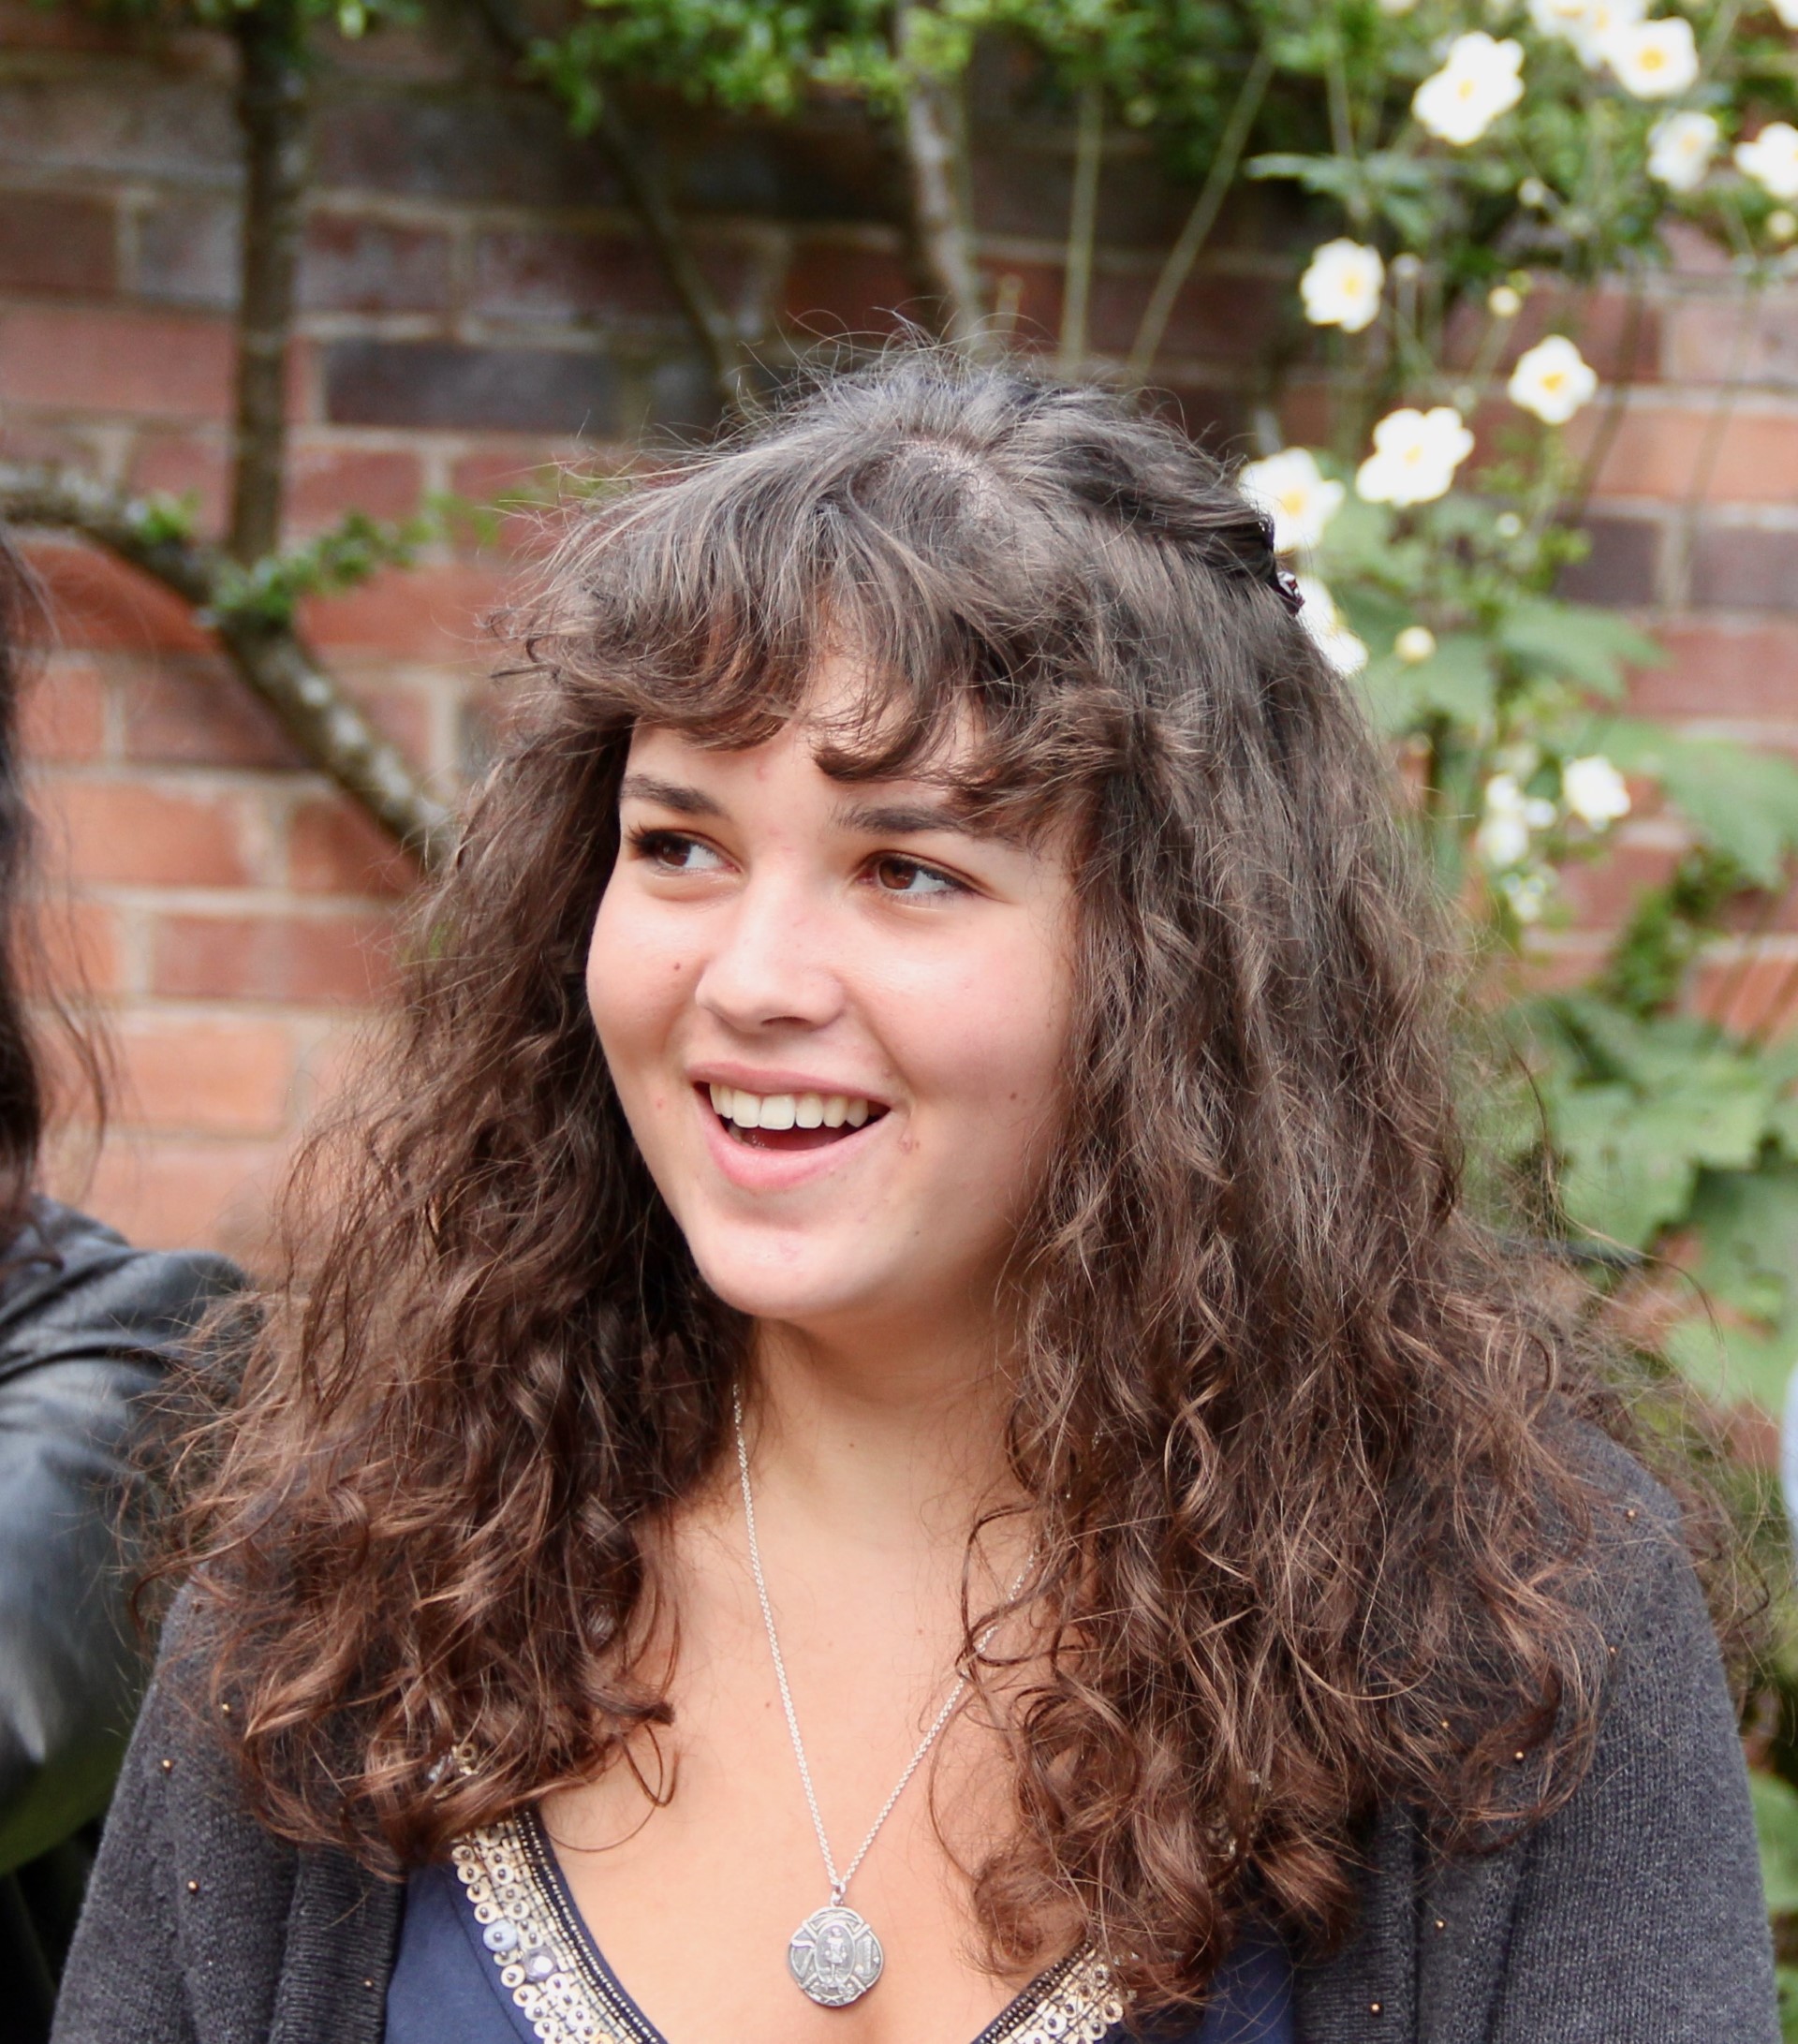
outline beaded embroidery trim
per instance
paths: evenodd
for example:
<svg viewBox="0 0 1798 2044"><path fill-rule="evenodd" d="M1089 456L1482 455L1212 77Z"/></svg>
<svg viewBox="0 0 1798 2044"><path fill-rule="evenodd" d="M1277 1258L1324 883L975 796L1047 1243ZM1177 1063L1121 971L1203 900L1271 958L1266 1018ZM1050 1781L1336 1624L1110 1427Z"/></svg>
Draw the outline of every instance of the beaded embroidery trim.
<svg viewBox="0 0 1798 2044"><path fill-rule="evenodd" d="M1124 2007L1106 1964L1088 1948L1069 1955L1026 1989L981 2034L974 2044L1099 2044L1124 2018Z"/></svg>
<svg viewBox="0 0 1798 2044"><path fill-rule="evenodd" d="M554 1875L546 1841L533 1813L469 1833L451 1847L452 1862L502 1981L543 2044L665 2044L599 1963ZM1123 2006L1105 1963L1087 1948L1064 1959L1020 1993L981 2034L974 2044L1098 2044L1123 2018Z"/></svg>
<svg viewBox="0 0 1798 2044"><path fill-rule="evenodd" d="M542 1858L548 1849L535 1822L513 1819L478 1831L451 1846L452 1861L502 1982L544 2044L663 2044L593 1960Z"/></svg>

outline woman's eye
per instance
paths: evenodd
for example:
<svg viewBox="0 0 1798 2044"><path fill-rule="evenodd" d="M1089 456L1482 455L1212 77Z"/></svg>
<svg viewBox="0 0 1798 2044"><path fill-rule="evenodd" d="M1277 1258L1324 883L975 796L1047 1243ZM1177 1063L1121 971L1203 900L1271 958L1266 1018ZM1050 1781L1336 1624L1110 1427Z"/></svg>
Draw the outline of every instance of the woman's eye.
<svg viewBox="0 0 1798 2044"><path fill-rule="evenodd" d="M962 883L937 869L897 855L882 855L872 862L869 871L877 887L887 893L917 899L944 896L966 891Z"/></svg>
<svg viewBox="0 0 1798 2044"><path fill-rule="evenodd" d="M668 873L692 874L717 871L725 864L722 857L715 848L697 838L668 831L643 831L631 833L630 842L634 856L659 870Z"/></svg>

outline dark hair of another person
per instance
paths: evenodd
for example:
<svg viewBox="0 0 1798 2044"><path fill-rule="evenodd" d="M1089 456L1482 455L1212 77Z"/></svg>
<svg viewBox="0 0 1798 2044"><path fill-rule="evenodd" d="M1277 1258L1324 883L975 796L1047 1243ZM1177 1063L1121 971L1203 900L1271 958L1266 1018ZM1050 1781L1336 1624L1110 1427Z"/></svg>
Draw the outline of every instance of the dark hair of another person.
<svg viewBox="0 0 1798 2044"><path fill-rule="evenodd" d="M819 756L833 775L944 774L966 805L1024 831L1064 820L1079 847L1077 1010L1066 1127L1009 1277L1022 1328L1006 1447L1041 1533L1032 1599L1054 1646L1014 1716L1015 1830L975 1872L974 1902L995 1966L1022 1971L1077 1919L1144 2008L1198 1995L1247 1911L1320 1948L1350 1919L1360 1820L1397 1798L1448 1847L1491 1845L1559 1805L1589 1756L1604 1649L1592 1598L1594 1493L1575 1417L1625 1423L1535 1265L1499 1248L1466 1213L1442 994L1451 952L1393 822L1392 768L1271 578L1265 529L1216 460L1117 398L909 350L812 390L751 435L579 514L531 622L526 698L468 811L460 855L420 907L404 999L367 1107L312 1159L324 1235L268 1331L187 1518L187 1540L258 1808L280 1832L397 1866L604 1765L633 1728L668 1722L662 1690L629 1658L659 1595L648 1525L717 1465L746 1325L709 1294L636 1149L608 1075L582 991L590 928L617 850L616 793L633 726L663 726L721 748L762 742L803 708L821 654L850 654L870 677L866 702ZM990 1616L963 1603L965 1661Z"/></svg>
<svg viewBox="0 0 1798 2044"><path fill-rule="evenodd" d="M45 1120L45 1094L37 1039L26 1000L22 954L30 944L27 894L34 847L34 827L24 790L19 746L19 700L22 681L22 650L37 610L37 592L9 541L0 534L0 1267L23 1221L34 1186Z"/></svg>

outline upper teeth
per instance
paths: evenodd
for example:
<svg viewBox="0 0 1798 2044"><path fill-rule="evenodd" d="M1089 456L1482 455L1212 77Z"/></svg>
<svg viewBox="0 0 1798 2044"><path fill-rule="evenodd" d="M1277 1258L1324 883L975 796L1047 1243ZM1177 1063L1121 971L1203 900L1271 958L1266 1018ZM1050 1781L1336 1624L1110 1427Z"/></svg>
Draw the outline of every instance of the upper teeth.
<svg viewBox="0 0 1798 2044"><path fill-rule="evenodd" d="M762 1095L715 1083L708 1088L715 1111L742 1128L781 1130L795 1127L861 1127L869 1118L872 1104L865 1098L816 1093Z"/></svg>

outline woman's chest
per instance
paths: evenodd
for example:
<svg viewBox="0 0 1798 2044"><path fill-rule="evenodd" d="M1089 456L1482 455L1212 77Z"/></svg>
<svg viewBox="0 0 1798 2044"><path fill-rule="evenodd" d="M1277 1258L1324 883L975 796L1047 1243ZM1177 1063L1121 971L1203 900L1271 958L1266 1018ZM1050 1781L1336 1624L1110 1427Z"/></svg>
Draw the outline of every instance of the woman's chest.
<svg viewBox="0 0 1798 2044"><path fill-rule="evenodd" d="M994 1978L980 1963L971 1875L1006 1836L1011 1798L1004 1744L971 1713L958 1715L906 1781L938 1701L914 1669L867 1669L854 1683L807 1682L803 1774L774 1686L764 1670L718 1669L676 1689L673 1722L592 1784L547 1800L542 1816L572 1902L612 1967L671 2044L708 2044L724 2034L745 2044L888 2044L931 2037L964 2044L982 2032L1024 1983ZM879 1983L849 2007L818 2006L802 1991L789 1963L796 1933L834 1897L819 1824L848 1906L865 1920L879 1951ZM803 1945L802 1968L851 1986L869 1970L870 1940L848 1946L833 1921Z"/></svg>
<svg viewBox="0 0 1798 2044"><path fill-rule="evenodd" d="M614 1974L582 1924L539 1822L530 1814L471 1834L457 1845L451 1864L420 1869L406 1886L397 1956L385 2001L385 2044L668 2044L662 2031ZM1105 1966L1087 1949L1076 1951L1024 1986L980 2033L977 2044L1293 2044L1292 1978L1278 1941L1250 1932L1226 1963L1203 2013L1139 2027L1129 2025ZM931 2033L904 2017L903 2033L926 2044ZM688 1962L700 1969L715 1963L702 1946ZM892 2027L899 2030L903 2012L889 2008ZM942 2044L967 2044L960 2031Z"/></svg>

